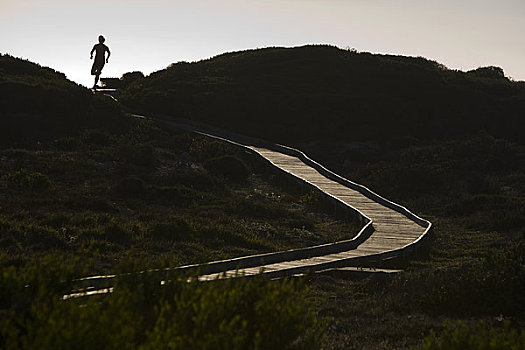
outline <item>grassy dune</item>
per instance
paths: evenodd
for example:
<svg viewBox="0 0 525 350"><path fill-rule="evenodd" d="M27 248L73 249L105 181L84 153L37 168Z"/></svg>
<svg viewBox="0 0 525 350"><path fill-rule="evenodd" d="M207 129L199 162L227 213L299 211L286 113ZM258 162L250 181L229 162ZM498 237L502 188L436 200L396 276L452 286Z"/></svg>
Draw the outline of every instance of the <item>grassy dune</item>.
<svg viewBox="0 0 525 350"><path fill-rule="evenodd" d="M274 48L224 54L202 62L177 64L144 78L138 74L126 80L121 102L138 111L184 117L298 147L331 169L403 205L434 223L435 232L429 256L398 264L404 271L394 276L375 275L362 279L342 274L308 276L298 281L229 281L199 285L181 283L176 275L167 288L159 288L157 277L147 274L119 280L120 292L111 297L65 303L58 300L74 278L85 274L128 271L198 262L319 243L353 236L360 226L337 219L317 194L284 179L257 158L224 144L127 118L116 104L68 81L60 73L7 56L0 56L1 145L0 154L0 258L3 273L0 285L1 348L127 347L159 348L160 344L178 348L288 348L380 349L407 348L445 349L523 348L525 340L525 267L524 263L525 145L519 125L525 109L524 82L511 82L497 66L466 72L453 71L426 59L356 53L320 45L290 49Z"/></svg>

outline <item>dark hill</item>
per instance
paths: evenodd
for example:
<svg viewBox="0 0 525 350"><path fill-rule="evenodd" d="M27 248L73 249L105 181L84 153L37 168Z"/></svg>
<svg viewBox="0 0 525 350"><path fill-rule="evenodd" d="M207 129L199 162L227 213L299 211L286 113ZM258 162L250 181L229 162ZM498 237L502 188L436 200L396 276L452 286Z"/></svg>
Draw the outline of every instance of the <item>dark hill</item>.
<svg viewBox="0 0 525 350"><path fill-rule="evenodd" d="M4 146L28 142L41 141L75 133L86 128L106 128L112 130L117 130L125 124L122 114L114 103L106 98L100 96L96 96L90 91L66 79L65 75L46 67L24 60L5 55L0 55L0 145Z"/></svg>
<svg viewBox="0 0 525 350"><path fill-rule="evenodd" d="M501 69L494 67L468 72L453 71L428 59L352 52L328 46L306 46L296 48L271 48L229 53L195 63L181 62L155 73L127 88L122 97L123 103L135 109L197 120L249 134L288 143L326 138L383 139L424 138L441 139L484 130L490 134L515 140L523 140L516 127L525 111L525 83L511 81L503 76Z"/></svg>

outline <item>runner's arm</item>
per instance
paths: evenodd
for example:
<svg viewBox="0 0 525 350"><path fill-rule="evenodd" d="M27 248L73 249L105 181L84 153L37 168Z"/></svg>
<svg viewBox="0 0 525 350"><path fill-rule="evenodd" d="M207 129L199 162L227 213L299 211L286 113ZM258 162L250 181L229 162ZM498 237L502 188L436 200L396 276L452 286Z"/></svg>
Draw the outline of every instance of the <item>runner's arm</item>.
<svg viewBox="0 0 525 350"><path fill-rule="evenodd" d="M93 52L95 51L95 47L94 45L90 53L90 59L94 58L93 57Z"/></svg>
<svg viewBox="0 0 525 350"><path fill-rule="evenodd" d="M108 56L107 54L106 63L108 63L109 58L111 54L109 49L106 45L106 49Z"/></svg>

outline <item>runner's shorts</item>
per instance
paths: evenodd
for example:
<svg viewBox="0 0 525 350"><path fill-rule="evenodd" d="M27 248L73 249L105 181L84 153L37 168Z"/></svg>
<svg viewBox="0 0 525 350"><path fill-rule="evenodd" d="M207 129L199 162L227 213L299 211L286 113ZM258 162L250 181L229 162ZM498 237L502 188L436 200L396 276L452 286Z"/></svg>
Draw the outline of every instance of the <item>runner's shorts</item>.
<svg viewBox="0 0 525 350"><path fill-rule="evenodd" d="M91 75L100 75L105 63L104 59L95 59L91 71Z"/></svg>

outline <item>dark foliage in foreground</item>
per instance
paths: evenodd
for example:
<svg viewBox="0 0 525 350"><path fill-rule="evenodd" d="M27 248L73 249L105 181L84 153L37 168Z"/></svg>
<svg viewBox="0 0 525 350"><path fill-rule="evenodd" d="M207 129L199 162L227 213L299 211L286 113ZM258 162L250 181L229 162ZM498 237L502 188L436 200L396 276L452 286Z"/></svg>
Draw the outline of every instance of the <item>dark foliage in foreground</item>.
<svg viewBox="0 0 525 350"><path fill-rule="evenodd" d="M7 268L0 277L1 314L0 323L0 347L4 349L161 349L307 349L318 348L323 330L306 298L307 290L304 285L288 281L269 282L261 278L247 280L240 278L210 283L190 282L180 276L171 275L162 286L158 274L148 273L118 278L113 295L87 299L61 300L63 294L68 292L74 275L80 272L79 266L67 266L55 258L51 257L28 268L23 269Z"/></svg>
<svg viewBox="0 0 525 350"><path fill-rule="evenodd" d="M521 121L525 107L525 82L510 82L499 67L487 67L466 73L447 69L436 62L427 59L353 52L326 46L306 46L295 48L272 48L229 53L195 63L177 63L129 86L122 96L123 103L135 109L193 119L264 138L289 144L295 142L329 138L390 140L441 139L482 130L492 135L523 141L523 134L515 128Z"/></svg>

